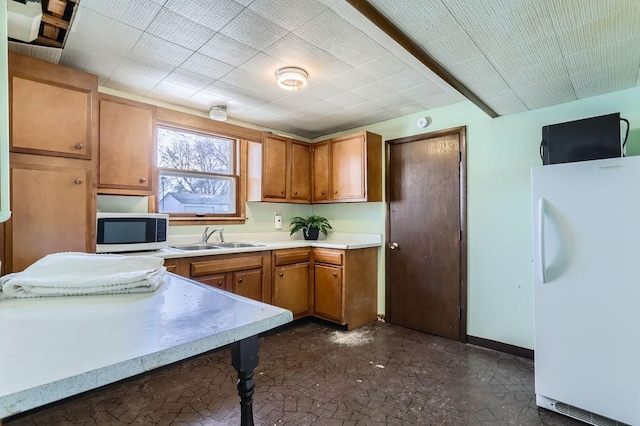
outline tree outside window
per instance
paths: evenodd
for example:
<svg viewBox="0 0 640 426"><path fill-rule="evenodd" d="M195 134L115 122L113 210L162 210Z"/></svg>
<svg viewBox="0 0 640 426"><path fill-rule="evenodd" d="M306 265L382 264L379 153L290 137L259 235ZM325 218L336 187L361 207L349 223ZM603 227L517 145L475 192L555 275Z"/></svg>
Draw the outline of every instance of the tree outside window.
<svg viewBox="0 0 640 426"><path fill-rule="evenodd" d="M237 187L236 154L238 141L213 135L158 125L157 135L159 183L158 188L158 207L160 212L173 214L198 215L235 216L237 212Z"/></svg>

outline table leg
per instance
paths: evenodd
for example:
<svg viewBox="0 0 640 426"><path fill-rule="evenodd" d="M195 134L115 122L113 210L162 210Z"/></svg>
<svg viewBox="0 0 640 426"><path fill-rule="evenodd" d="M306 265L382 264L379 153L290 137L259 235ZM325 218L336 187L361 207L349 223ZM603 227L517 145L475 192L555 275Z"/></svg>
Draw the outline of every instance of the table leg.
<svg viewBox="0 0 640 426"><path fill-rule="evenodd" d="M232 354L232 364L238 373L238 382L237 387L240 398L241 412L241 426L254 426L252 406L254 389L255 383L253 379L254 370L258 363L258 336L256 335L239 341L232 344L231 350Z"/></svg>

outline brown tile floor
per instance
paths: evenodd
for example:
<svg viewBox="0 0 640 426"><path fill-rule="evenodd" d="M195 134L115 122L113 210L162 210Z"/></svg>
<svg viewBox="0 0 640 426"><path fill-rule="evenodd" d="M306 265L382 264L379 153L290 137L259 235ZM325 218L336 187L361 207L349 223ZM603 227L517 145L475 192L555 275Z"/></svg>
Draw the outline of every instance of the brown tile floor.
<svg viewBox="0 0 640 426"><path fill-rule="evenodd" d="M316 322L300 322L261 339L260 364L255 373L257 390L254 406L256 424L273 425L434 425L581 425L581 423L536 407L534 398L533 363L527 360L455 342L380 322L349 332ZM8 421L7 426L30 425L118 425L124 424L159 425L239 425L238 399L235 392L235 372L231 366L229 349L205 355L122 382L102 388Z"/></svg>

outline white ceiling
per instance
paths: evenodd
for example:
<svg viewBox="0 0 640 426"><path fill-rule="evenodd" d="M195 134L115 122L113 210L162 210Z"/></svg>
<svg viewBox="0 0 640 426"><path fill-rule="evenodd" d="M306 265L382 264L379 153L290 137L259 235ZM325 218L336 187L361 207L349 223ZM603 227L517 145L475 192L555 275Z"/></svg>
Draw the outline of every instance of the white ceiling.
<svg viewBox="0 0 640 426"><path fill-rule="evenodd" d="M311 138L462 101L462 96L342 0L81 0L73 27L58 63L98 75L102 86L206 112L211 105L226 104L230 118ZM500 115L544 107L640 85L640 0L369 0L384 15ZM288 92L276 86L275 70L287 66L303 67L309 74L309 85L299 92Z"/></svg>

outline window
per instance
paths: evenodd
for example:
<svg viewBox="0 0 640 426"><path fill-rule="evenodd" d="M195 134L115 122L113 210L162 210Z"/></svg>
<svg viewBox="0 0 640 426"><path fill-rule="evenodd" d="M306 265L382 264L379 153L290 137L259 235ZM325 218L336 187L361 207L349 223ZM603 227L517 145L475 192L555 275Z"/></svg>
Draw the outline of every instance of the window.
<svg viewBox="0 0 640 426"><path fill-rule="evenodd" d="M238 140L166 126L157 126L158 206L158 212L171 214L176 217L238 217L238 174L237 162Z"/></svg>

